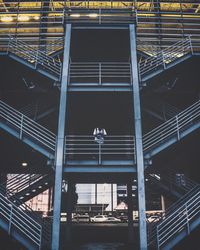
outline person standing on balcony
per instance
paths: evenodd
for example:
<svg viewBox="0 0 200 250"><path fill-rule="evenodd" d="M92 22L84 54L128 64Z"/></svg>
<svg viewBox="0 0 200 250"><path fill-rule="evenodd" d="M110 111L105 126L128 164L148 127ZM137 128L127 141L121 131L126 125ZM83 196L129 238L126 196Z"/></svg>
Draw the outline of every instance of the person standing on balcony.
<svg viewBox="0 0 200 250"><path fill-rule="evenodd" d="M93 133L95 142L100 143L98 144L103 144L104 142L104 138L107 134L105 129L103 128L95 128Z"/></svg>

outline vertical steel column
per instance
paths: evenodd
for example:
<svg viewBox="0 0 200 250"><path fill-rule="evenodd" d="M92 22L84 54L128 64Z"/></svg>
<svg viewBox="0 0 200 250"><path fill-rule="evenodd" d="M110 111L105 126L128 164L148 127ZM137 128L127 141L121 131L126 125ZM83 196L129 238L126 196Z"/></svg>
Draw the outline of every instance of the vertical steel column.
<svg viewBox="0 0 200 250"><path fill-rule="evenodd" d="M65 118L67 102L67 87L68 83L69 63L70 50L71 28L71 24L66 24L65 36L64 49L64 53L62 73L61 88L60 98L59 115L58 125L57 144L55 159L56 159L55 180L54 196L53 217L52 241L52 250L59 250L60 232L60 221L61 205L62 183L62 177L64 157L65 130Z"/></svg>
<svg viewBox="0 0 200 250"><path fill-rule="evenodd" d="M136 33L135 26L136 25L133 24L129 25L130 33L130 39L131 61L132 79L133 105L134 112L135 134L135 153L137 168L138 190L139 224L140 246L140 250L146 250L147 248L147 237L146 218L145 209L146 211L145 202L145 190L144 167L143 150L142 137L141 115L140 100L140 93L139 82L138 71L137 56L136 37Z"/></svg>
<svg viewBox="0 0 200 250"><path fill-rule="evenodd" d="M128 239L129 243L133 243L134 241L134 234L133 230L134 232L133 223L133 206L132 189L132 183L129 179L129 182L127 184L127 197L128 213Z"/></svg>

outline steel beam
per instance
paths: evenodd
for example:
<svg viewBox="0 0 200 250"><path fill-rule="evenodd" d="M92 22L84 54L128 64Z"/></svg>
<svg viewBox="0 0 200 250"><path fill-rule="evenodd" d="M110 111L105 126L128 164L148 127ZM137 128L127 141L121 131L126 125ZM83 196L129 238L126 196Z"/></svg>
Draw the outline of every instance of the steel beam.
<svg viewBox="0 0 200 250"><path fill-rule="evenodd" d="M134 232L133 223L133 207L132 190L132 183L130 179L129 182L127 184L127 196L128 212L128 239L129 243L133 243L134 241L134 235L132 234L134 234L133 230Z"/></svg>
<svg viewBox="0 0 200 250"><path fill-rule="evenodd" d="M129 25L130 31L130 39L131 59L132 81L133 81L132 88L133 98L133 102L135 133L135 142L137 171L138 187L138 200L139 224L140 246L140 250L146 250L147 248L147 235L146 220L146 216L145 209L146 211L145 198L145 190L144 167L144 158L143 154L142 133L141 118L140 95L139 81L138 72L137 57L136 34L135 26L136 25L133 24Z"/></svg>
<svg viewBox="0 0 200 250"><path fill-rule="evenodd" d="M64 53L62 73L61 87L60 100L59 114L58 125L57 144L55 157L56 161L55 166L56 164L55 173L55 184L54 195L53 218L52 241L52 250L59 250L60 236L60 221L61 205L62 183L63 166L64 160L64 156L65 134L65 121L67 101L67 88L68 84L69 64L70 49L71 31L71 26L70 24L66 24L65 36L64 49Z"/></svg>

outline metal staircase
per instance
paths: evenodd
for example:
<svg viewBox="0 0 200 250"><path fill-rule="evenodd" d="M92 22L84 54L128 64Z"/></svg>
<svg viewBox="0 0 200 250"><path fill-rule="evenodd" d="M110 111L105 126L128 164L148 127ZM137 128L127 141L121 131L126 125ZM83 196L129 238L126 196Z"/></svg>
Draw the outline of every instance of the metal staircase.
<svg viewBox="0 0 200 250"><path fill-rule="evenodd" d="M149 228L149 234L148 240L149 246L153 247L153 249L165 250L169 250L171 249L184 238L190 234L200 223L200 187L198 184L188 192L180 199L170 207L166 211L162 216L159 222L154 222L150 223Z"/></svg>
<svg viewBox="0 0 200 250"><path fill-rule="evenodd" d="M169 47L165 49L158 52L157 54L142 60L139 64L139 71L140 81L143 82L149 80L153 77L158 75L164 71L184 61L189 58L193 55L193 50L191 37L189 36L188 36Z"/></svg>
<svg viewBox="0 0 200 250"><path fill-rule="evenodd" d="M61 72L62 66L61 62L56 60L45 52L42 51L37 48L35 48L27 43L23 41L13 37L10 37L8 45L7 54L8 56L17 61L44 75L55 81L59 81L61 76ZM52 50L48 51L49 52Z"/></svg>
<svg viewBox="0 0 200 250"><path fill-rule="evenodd" d="M53 174L45 174L47 175L39 174L15 174L14 176L7 180L6 185L7 190L9 190L9 191L8 195L12 195L11 197L13 202L16 198L21 200L23 203L43 192L52 186L54 182L54 178Z"/></svg>
<svg viewBox="0 0 200 250"><path fill-rule="evenodd" d="M200 127L200 101L197 101L174 117L163 123L159 126L147 133L143 136L143 142L144 154L145 158L150 158L163 150L173 144L179 141Z"/></svg>
<svg viewBox="0 0 200 250"><path fill-rule="evenodd" d="M45 221L40 217L26 205L19 200L13 201L10 197L13 195L1 185L0 188L0 228L7 232L10 236L14 238L18 241L24 246L28 249L33 250L40 249L49 249L49 245L51 237L51 231L50 224L46 221Z"/></svg>
<svg viewBox="0 0 200 250"><path fill-rule="evenodd" d="M29 118L0 100L0 127L12 135L16 137L24 142L33 148L46 156L51 159L55 158L54 157L55 150L56 138L55 134L38 123Z"/></svg>

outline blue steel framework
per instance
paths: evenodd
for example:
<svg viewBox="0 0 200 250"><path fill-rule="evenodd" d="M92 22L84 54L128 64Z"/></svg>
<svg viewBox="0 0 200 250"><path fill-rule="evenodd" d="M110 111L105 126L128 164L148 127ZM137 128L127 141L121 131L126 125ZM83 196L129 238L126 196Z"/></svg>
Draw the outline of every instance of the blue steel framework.
<svg viewBox="0 0 200 250"><path fill-rule="evenodd" d="M139 214L140 242L140 249L144 250L147 249L147 233L146 222L145 207L144 164L143 155L141 121L140 100L139 77L137 63L137 56L136 33L136 29L134 24L129 24L130 31L131 57L132 86L133 100L135 127L135 144L136 160L138 179ZM60 239L60 223L61 201L61 195L62 175L64 163L64 146L65 142L64 137L64 130L66 109L67 93L67 88L69 77L68 78L69 66L70 42L71 26L72 25L68 24L66 26L66 30L64 48L64 54L62 74L61 87L60 107L59 116L58 133L56 147L56 161L55 178L54 201L53 228L52 235L52 249L54 250L59 249ZM131 240L132 236L132 226L133 226L131 217L132 211L131 206L129 206L129 236ZM129 191L130 200L132 197ZM116 170L112 171L115 172Z"/></svg>
<svg viewBox="0 0 200 250"><path fill-rule="evenodd" d="M87 23L95 22L95 28L114 28L110 23L114 20L104 18L110 11L106 10L96 9L97 5L91 12L94 17L98 17L94 22L89 17L90 11L83 8L82 15L79 16L78 9L73 9L74 16L70 15L68 10L63 12L63 6L56 9L57 13L53 15L59 27L57 31L59 36L65 35L64 44L64 56L61 85L60 108L59 117L58 136L50 134L52 145L47 147L40 147L40 150L48 157L53 158L56 151L55 166L56 164L55 185L54 214L52 240L52 249L59 249L61 186L63 171L67 173L73 172L82 173L82 172L89 173L93 172L114 174L115 172L130 173L137 171L138 177L138 182L140 221L140 249L147 249L145 210L144 179L144 163L143 154L145 154L145 158L150 158L155 154L182 138L196 129L200 126L198 118L199 114L199 101L190 107L146 135L142 138L141 124L140 103L139 82L137 64L136 47L150 54L152 58L148 59L143 62L143 67L142 72L149 69L152 65L155 66L150 73L155 74L153 71L161 67L161 70L165 70L167 64L176 65L177 59L181 59L180 55L186 55L187 58L193 55L194 50L199 51L199 32L195 27L199 25L198 21L199 15L200 5L189 1L185 4L184 1L178 1L180 6L174 5L169 1L149 1L140 2L136 1L136 5L129 1L128 6L131 4L132 8L125 12L125 16L126 22L121 26L125 19L120 19L115 22L115 29L122 28L127 28L129 23L133 21L133 14L137 5L137 14L138 46L136 46L136 37L134 24L130 24L131 63L128 67L131 65L132 83L130 90L133 94L133 103L135 123L135 147L133 151L129 152L133 157L135 151L136 158L132 157L127 167L121 167L124 163L123 159L120 161L117 160L113 162L118 162L118 168L106 165L101 157L100 162L105 165L100 169L97 162L89 169L87 165L93 161L83 161L83 165L71 164L68 158L70 154L65 147L64 127L65 123L68 83L71 24L66 24L65 34L61 27L64 21L72 22L75 28L79 29L88 28ZM32 121L28 120L28 127L26 124L27 118L19 113L13 118L15 111L1 102L1 114L4 120L1 123L1 127L13 135L34 147L38 150L37 137L34 137L34 142L30 140L31 136L35 136L30 129L33 124L34 130L36 125ZM10 23L11 34L18 36L24 35L20 19L24 16L19 15L20 11L24 11L23 2L20 0L17 5L6 2L6 11L1 14L1 24L4 30L8 28L5 25L9 22L9 18L17 19L17 23ZM52 71L50 58L40 51L42 55L38 61L38 56L27 59L27 53L24 57L29 64L34 63L35 68L39 71L38 62L42 68L44 73L44 66ZM159 51L160 48L165 48L167 44L171 44L179 38L189 34L193 34L193 38L186 39L186 47L176 43L176 50L170 52L171 48L168 50ZM49 21L44 21L39 29L41 32L34 34L40 34L42 39L45 39L44 33L48 30L44 23L49 23L50 27L54 23L50 12L47 20L47 14L43 13L40 18ZM3 51L7 50L15 38L9 38L1 35L2 44L1 47ZM173 33L174 20L182 20L181 27L181 33L177 35ZM33 45L37 47L38 42L35 38L29 41L30 36L27 40ZM42 48L47 47L43 50L53 53L46 43L42 44ZM163 238L157 235L157 247L163 242ZM200 191L196 189L193 203L195 204ZM189 49L190 54L184 54L182 48ZM27 30L34 29L34 25L32 26L27 23ZM148 37L153 37L153 44L148 43ZM159 224L157 228L162 233L163 228ZM181 48L176 57L174 54L180 46ZM63 45L59 44L56 50L61 50ZM166 3L170 6L171 10L165 9ZM21 129L15 131L12 124ZM29 130L28 132L29 140L25 140L27 135L27 126ZM147 21L150 21L150 26L143 24ZM49 133L45 130L41 130L49 137ZM111 12L118 15L119 13L112 10ZM43 9L47 7L49 12L49 5L47 4ZM66 136L66 144L70 138ZM20 51L20 57L25 51ZM168 141L163 141L163 138L168 138ZM136 171L134 158L136 161L137 169ZM7 48L6 41L10 41ZM22 6L18 6L20 2L22 2ZM13 16L10 17L10 9ZM151 12L148 16L145 12ZM84 26L78 25L84 22ZM22 47L18 43L18 49ZM194 48L190 43L194 42ZM188 221L186 226L190 227ZM149 30L149 34L144 33ZM143 43L139 43L141 38ZM10 47L15 50L15 46ZM48 63L45 66L46 59ZM9 121L12 126L9 127ZM112 159L109 163L112 165ZM181 208L184 214L184 208ZM7 19L6 23L2 22ZM110 91L116 90L111 88ZM174 216L178 218L178 214ZM8 50L8 53L13 52ZM155 58L154 53L157 53ZM131 235L131 228L129 232Z"/></svg>

